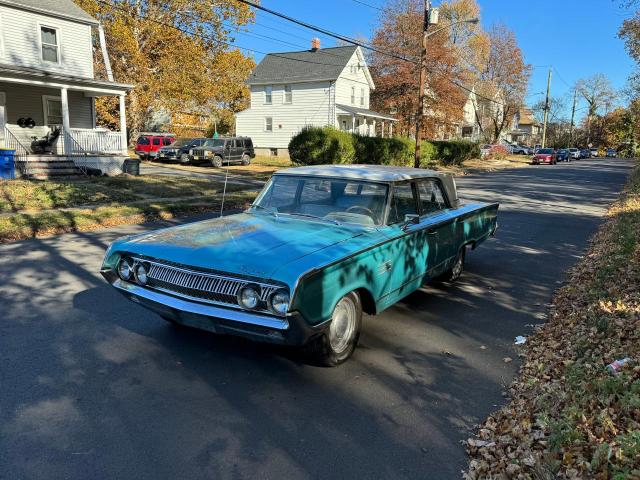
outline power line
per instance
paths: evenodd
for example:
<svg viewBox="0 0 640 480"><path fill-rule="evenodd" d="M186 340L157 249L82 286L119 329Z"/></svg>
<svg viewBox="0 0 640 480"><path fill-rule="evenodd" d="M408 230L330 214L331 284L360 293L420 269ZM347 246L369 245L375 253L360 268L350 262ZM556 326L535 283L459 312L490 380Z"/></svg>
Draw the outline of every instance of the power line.
<svg viewBox="0 0 640 480"><path fill-rule="evenodd" d="M354 2L368 7L379 11L384 11L384 9L380 7L364 2L360 0L351 0Z"/></svg>

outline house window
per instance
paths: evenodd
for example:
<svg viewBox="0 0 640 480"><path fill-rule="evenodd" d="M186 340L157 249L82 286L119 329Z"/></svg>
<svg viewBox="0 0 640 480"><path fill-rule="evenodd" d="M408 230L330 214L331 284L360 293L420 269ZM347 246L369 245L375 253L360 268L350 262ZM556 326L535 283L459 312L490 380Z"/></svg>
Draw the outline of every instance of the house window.
<svg viewBox="0 0 640 480"><path fill-rule="evenodd" d="M40 29L42 60L48 62L59 63L59 38L58 29L51 27L41 26Z"/></svg>
<svg viewBox="0 0 640 480"><path fill-rule="evenodd" d="M361 106L364 106L365 104L365 92L364 88L361 88L360 103Z"/></svg>
<svg viewBox="0 0 640 480"><path fill-rule="evenodd" d="M284 85L284 103L287 104L291 104L292 102L292 89L290 85Z"/></svg>
<svg viewBox="0 0 640 480"><path fill-rule="evenodd" d="M44 118L46 126L58 125L62 125L63 122L62 117L62 108L61 101L60 97L50 96L43 96L43 102Z"/></svg>
<svg viewBox="0 0 640 480"><path fill-rule="evenodd" d="M266 117L265 120L265 131L268 132L272 132L273 130L273 124L272 117Z"/></svg>
<svg viewBox="0 0 640 480"><path fill-rule="evenodd" d="M355 87L352 86L351 89L351 104L355 104Z"/></svg>
<svg viewBox="0 0 640 480"><path fill-rule="evenodd" d="M268 85L264 87L265 100L265 104L272 104L272 86L270 85Z"/></svg>

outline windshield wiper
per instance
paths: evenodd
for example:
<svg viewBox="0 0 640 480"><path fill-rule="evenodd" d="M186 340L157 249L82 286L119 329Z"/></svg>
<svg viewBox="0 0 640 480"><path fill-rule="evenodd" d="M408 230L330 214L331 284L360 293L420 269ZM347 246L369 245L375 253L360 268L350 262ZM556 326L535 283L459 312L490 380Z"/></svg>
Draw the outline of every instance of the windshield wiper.
<svg viewBox="0 0 640 480"><path fill-rule="evenodd" d="M275 209L258 204L251 204L250 207L255 207L253 208L265 210L270 213L275 217L277 218L278 217L278 213Z"/></svg>
<svg viewBox="0 0 640 480"><path fill-rule="evenodd" d="M328 219L328 218L310 214L296 212L294 213L288 213L288 215L305 217L317 219L324 221L333 223L336 225L341 225L341 223L336 220L332 219Z"/></svg>

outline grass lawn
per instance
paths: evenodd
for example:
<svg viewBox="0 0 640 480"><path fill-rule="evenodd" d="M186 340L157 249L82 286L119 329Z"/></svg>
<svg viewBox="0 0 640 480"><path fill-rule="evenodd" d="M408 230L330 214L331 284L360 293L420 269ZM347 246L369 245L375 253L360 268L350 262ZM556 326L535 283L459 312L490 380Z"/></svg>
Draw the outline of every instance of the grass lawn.
<svg viewBox="0 0 640 480"><path fill-rule="evenodd" d="M466 478L520 478L553 479L557 478L640 479L640 164L631 175L624 194L610 209L607 220L594 237L588 253L572 271L567 284L556 293L548 322L527 340L523 351L524 363L517 379L510 388L511 400L509 404L489 417L479 430L479 439L470 439L467 446L472 459ZM618 375L609 374L605 368L608 363L624 358L633 359Z"/></svg>
<svg viewBox="0 0 640 480"><path fill-rule="evenodd" d="M73 231L87 231L122 224L138 223L151 220L219 210L223 186L222 182L201 178L193 178L174 176L145 176L99 177L74 181L0 180L0 242L8 242L33 237L49 235ZM241 208L255 199L256 191L246 191L247 186L228 184L225 209Z"/></svg>

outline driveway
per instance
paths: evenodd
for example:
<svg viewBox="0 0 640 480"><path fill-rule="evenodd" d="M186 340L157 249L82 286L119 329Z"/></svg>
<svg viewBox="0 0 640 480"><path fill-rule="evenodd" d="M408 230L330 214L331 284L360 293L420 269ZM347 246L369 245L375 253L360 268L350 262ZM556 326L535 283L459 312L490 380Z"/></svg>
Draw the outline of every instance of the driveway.
<svg viewBox="0 0 640 480"><path fill-rule="evenodd" d="M115 237L144 229L138 227L30 240L0 247L0 479L199 479L380 478L435 479L458 478L467 461L460 441L469 437L475 424L504 402L503 392L517 370L514 336L531 333L533 325L544 321L547 302L565 277L565 271L579 259L608 206L621 190L632 163L624 160L595 160L507 171L458 179L462 197L502 202L497 236L469 255L466 275L455 286L437 285L420 290L378 317L366 317L359 348L351 361L333 370L301 364L288 351L232 338L174 328L109 288L97 273L104 250Z"/></svg>

